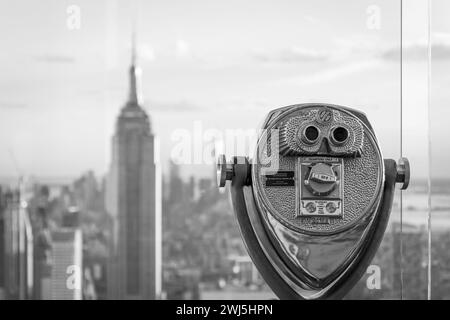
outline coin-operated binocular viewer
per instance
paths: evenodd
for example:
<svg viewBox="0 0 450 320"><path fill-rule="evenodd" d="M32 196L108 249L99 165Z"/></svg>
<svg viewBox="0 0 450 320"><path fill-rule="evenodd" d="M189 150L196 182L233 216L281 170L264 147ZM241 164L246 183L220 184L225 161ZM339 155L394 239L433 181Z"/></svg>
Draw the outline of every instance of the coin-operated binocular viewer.
<svg viewBox="0 0 450 320"><path fill-rule="evenodd" d="M262 276L280 299L338 299L343 297L362 276L377 250L384 234L391 210L396 182L402 190L407 188L410 176L408 159L402 157L398 163L389 159L383 160L374 131L365 115L359 111L335 105L321 104L300 104L273 110L266 118L257 141L256 150L252 161L245 157L234 157L228 163L223 155L219 156L217 167L218 185L224 187L227 180L231 180L231 198L240 230L249 254Z"/></svg>

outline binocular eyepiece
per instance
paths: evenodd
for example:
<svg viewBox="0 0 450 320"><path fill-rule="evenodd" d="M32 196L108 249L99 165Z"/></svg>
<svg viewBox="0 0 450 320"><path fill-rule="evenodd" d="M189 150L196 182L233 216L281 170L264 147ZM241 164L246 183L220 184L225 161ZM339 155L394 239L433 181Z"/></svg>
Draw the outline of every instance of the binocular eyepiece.
<svg viewBox="0 0 450 320"><path fill-rule="evenodd" d="M396 182L402 190L408 188L410 173L408 160L402 157L398 163L389 159L383 160L375 134L366 116L361 112L341 106L326 104L300 104L273 110L268 114L262 126L262 132L258 138L254 156L251 162L247 157L234 157L228 163L223 155L219 156L217 167L218 187L225 187L227 179L231 181L231 198L241 234L250 256L263 277L280 299L341 299L362 276L377 250L384 234L392 205Z"/></svg>

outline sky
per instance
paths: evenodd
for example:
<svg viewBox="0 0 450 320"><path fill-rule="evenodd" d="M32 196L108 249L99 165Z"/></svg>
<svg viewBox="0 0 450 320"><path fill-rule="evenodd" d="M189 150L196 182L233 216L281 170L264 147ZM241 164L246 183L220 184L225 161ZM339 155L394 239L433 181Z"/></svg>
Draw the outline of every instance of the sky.
<svg viewBox="0 0 450 320"><path fill-rule="evenodd" d="M194 135L195 128L214 129L223 132L230 129L256 129L270 109L297 103L324 102L345 105L365 112L376 131L384 157L398 159L400 155L400 1L331 0L229 1L206 0L176 1L75 0L70 1L52 0L31 1L17 0L0 0L0 147L0 176L29 175L51 177L75 177L90 169L101 175L108 171L115 120L127 97L132 29L136 29L138 58L142 73L142 90L145 108L151 117L152 130L159 136L162 166L166 172L180 130ZM424 177L428 174L427 70L427 2L422 0L404 1L403 16L403 154L410 158L414 177ZM450 3L444 0L433 0L432 23L433 40L431 132L433 173L450 176L446 168L450 155L447 145L449 111L445 106L450 100L450 93L446 88L450 78L450 21L446 18ZM204 166L185 165L183 174L210 175L211 171ZM72 18L79 12L79 19Z"/></svg>

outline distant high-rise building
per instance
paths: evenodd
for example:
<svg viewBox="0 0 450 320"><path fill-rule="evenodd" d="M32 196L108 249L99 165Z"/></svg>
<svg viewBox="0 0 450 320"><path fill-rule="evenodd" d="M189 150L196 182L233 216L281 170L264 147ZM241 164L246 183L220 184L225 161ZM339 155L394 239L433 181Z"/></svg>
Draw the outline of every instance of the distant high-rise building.
<svg viewBox="0 0 450 320"><path fill-rule="evenodd" d="M45 186L40 186L36 185L34 188L35 193L28 203L28 208L31 214L33 230L34 254L33 280L34 284L33 289L34 290L33 299L40 300L46 300L51 299L51 270L52 266L51 255L51 247L52 243L51 238L51 232L49 226L49 188Z"/></svg>
<svg viewBox="0 0 450 320"><path fill-rule="evenodd" d="M33 291L33 238L31 224L25 202L21 202L20 191L5 194L6 201L6 205L3 210L2 227L0 234L3 238L0 242L2 245L2 257L0 260L3 264L3 288L2 293L6 299L31 299Z"/></svg>
<svg viewBox="0 0 450 320"><path fill-rule="evenodd" d="M63 211L61 226L67 228L78 228L80 225L80 211L78 207L73 206L68 208L64 213Z"/></svg>
<svg viewBox="0 0 450 320"><path fill-rule="evenodd" d="M50 285L51 279L51 270L52 266L51 255L51 245L52 247L51 233L48 224L46 208L41 206L37 208L34 226L33 225L34 243L34 294L33 298L39 300L46 300L51 299Z"/></svg>
<svg viewBox="0 0 450 320"><path fill-rule="evenodd" d="M5 245L4 247L5 239L5 235L4 230L5 232L4 223L4 211L6 207L6 196L3 192L2 188L0 186L0 300L6 299L5 298L5 259L6 261L5 252Z"/></svg>
<svg viewBox="0 0 450 320"><path fill-rule="evenodd" d="M139 84L139 70L136 65L134 40L133 43L132 63L129 70L130 88L128 100L122 109L116 123L116 131L113 138L112 159L107 184L106 204L107 210L112 218L112 237L110 251L110 259L107 272L107 282L108 298L113 299L159 299L161 290L161 178L158 163L159 159L155 151L155 137L152 131L149 117L142 107Z"/></svg>
<svg viewBox="0 0 450 320"><path fill-rule="evenodd" d="M50 282L50 298L54 300L82 300L82 281L83 277L82 260L82 234L80 229L70 228L62 228L51 233L52 239L52 264Z"/></svg>
<svg viewBox="0 0 450 320"><path fill-rule="evenodd" d="M169 166L170 172L169 181L168 196L168 200L170 204L174 204L180 202L181 202L187 198L186 190L185 188L185 184L180 174L180 166L174 162L170 160Z"/></svg>
<svg viewBox="0 0 450 320"><path fill-rule="evenodd" d="M76 205L81 212L93 211L99 213L104 212L104 208L103 193L102 186L98 183L93 171L88 171L80 177L74 181L72 185L73 201L72 205Z"/></svg>

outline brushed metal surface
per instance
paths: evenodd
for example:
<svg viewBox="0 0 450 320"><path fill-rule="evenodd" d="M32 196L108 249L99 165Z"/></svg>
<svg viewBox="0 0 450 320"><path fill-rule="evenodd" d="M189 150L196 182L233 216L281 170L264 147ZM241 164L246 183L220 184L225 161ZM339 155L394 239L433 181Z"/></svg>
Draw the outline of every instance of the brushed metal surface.
<svg viewBox="0 0 450 320"><path fill-rule="evenodd" d="M271 154L267 152L269 140L263 137L259 140L256 153L257 159L253 166L253 185L257 202L260 210L268 210L281 223L287 227L299 232L304 232L312 234L329 234L342 231L351 226L364 216L370 212L371 207L380 194L383 175L383 166L382 157L377 145L376 140L371 131L356 119L349 120L352 116L340 111L338 119L325 124L330 128L341 123L337 121L344 118L346 123L358 122L363 131L354 130L352 134L360 134L364 137L354 137L358 141L363 141L361 156L356 158L348 157L344 158L344 211L343 218L330 218L328 224L315 224L316 219L311 217L296 217L296 186L277 187L266 186L266 177L264 173L265 164L269 162ZM279 170L287 170L296 171L296 164L298 156L279 156ZM272 129L299 117L297 113L290 113L288 118L280 116L279 122L273 120L270 127L264 129ZM298 113L317 115L321 107L310 107L305 111L300 109Z"/></svg>

